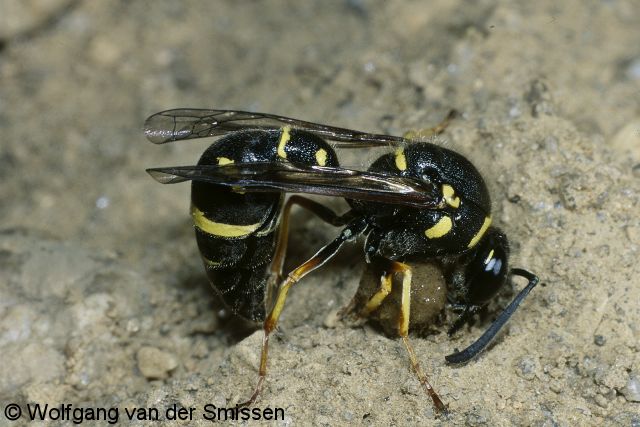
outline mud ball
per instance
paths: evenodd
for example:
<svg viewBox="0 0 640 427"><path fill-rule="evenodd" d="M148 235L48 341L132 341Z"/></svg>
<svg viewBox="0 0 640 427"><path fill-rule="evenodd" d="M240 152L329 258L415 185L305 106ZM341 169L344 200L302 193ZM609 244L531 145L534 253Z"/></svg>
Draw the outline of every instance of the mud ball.
<svg viewBox="0 0 640 427"><path fill-rule="evenodd" d="M426 334L432 329L444 309L446 301L446 283L440 266L433 261L418 260L405 262L412 268L410 320L409 327L411 332ZM400 312L400 307L402 288L402 274L394 274L391 292L377 309L368 315L368 319L381 327L386 334L393 337L398 336L398 320ZM379 290L382 273L379 269L368 263L363 274L355 298L355 313L359 313L373 295Z"/></svg>

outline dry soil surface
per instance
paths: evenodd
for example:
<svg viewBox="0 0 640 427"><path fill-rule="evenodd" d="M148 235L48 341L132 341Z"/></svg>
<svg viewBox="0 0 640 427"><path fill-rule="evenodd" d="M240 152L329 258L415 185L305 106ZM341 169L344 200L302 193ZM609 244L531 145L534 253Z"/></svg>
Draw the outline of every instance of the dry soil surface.
<svg viewBox="0 0 640 427"><path fill-rule="evenodd" d="M160 186L145 173L146 167L195 163L208 140L155 146L145 140L141 125L148 115L164 109L187 106L263 111L369 131L400 134L405 130L433 125L452 107L462 112L439 141L467 155L483 173L494 197L494 221L508 233L513 249L512 264L536 272L546 286L536 288L492 347L473 362L459 368L448 366L443 357L477 337L514 292L506 290L485 318L449 340L445 325L434 325L432 334L411 337L421 364L450 411L449 417L436 417L429 398L420 389L401 344L369 326L336 321L336 313L351 300L363 271L362 243L347 247L338 258L304 280L291 294L270 353L270 374L256 408L284 408L284 420L258 422L267 425L535 425L539 426L640 425L640 77L640 3L633 0L591 1L317 1L136 1L2 0L0 16L0 404L17 403L24 413L15 423L0 414L0 425L26 424L28 404L70 404L72 409L119 408L119 424L154 425L168 424L166 408L194 408L192 421L172 421L172 425L206 425L205 404L231 408L248 397L256 381L261 332L246 335L224 312L211 291L199 259L188 212L189 185ZM289 267L302 261L338 232L301 211L294 212ZM124 408L158 408L159 420L129 422ZM330 199L329 206L344 211L344 202ZM49 425L66 425L73 422L57 419Z"/></svg>

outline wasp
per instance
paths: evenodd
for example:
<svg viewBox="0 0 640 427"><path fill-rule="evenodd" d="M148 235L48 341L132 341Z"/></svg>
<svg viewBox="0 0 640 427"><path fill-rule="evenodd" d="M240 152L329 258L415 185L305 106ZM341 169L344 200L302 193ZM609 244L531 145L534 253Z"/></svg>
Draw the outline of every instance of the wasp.
<svg viewBox="0 0 640 427"><path fill-rule="evenodd" d="M257 385L247 404L254 403L266 378L269 337L276 327L290 289L304 277L334 257L343 245L364 235L364 259L378 273L379 286L362 307L360 314L365 316L377 310L391 291L395 278L401 288L397 329L419 381L432 400L437 413L446 413L448 409L429 382L408 339L412 278L411 257L437 262L445 273L447 284L447 301L461 313L448 332L453 334L494 297L511 275L525 277L528 283L479 339L469 346L446 357L447 362L455 364L469 361L486 347L538 282L534 274L519 268L509 269L509 244L506 235L492 224L490 196L483 177L468 159L456 152L430 142L413 141L403 137L368 133L269 114L227 110L191 109L174 109L151 115L145 122L145 136L155 144L219 136L223 136L208 147L196 165L146 169L160 183L192 181L191 210L197 243L209 280L231 310L244 318L262 323L264 332ZM324 221L341 229L337 236L306 261L285 275L282 270L287 249L290 212L295 204L307 209ZM365 170L341 167L335 149L353 149L384 146L385 152ZM285 193L300 193L344 198L351 209L340 215L321 203L297 194L285 199ZM432 132L440 133L452 118L452 114Z"/></svg>

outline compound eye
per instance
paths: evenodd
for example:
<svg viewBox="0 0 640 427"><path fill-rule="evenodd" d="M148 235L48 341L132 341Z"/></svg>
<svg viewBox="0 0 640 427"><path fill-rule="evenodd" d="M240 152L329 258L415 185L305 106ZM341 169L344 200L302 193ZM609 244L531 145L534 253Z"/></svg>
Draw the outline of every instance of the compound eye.
<svg viewBox="0 0 640 427"><path fill-rule="evenodd" d="M506 280L508 268L508 248L506 238L502 234L491 233L480 246L474 258L467 266L465 273L468 294L466 298L468 303L476 305L481 305L486 303L496 295Z"/></svg>
<svg viewBox="0 0 640 427"><path fill-rule="evenodd" d="M502 266L503 260L495 256L495 252L493 249L488 255L484 262L484 273L490 275L494 276L498 276L502 270Z"/></svg>

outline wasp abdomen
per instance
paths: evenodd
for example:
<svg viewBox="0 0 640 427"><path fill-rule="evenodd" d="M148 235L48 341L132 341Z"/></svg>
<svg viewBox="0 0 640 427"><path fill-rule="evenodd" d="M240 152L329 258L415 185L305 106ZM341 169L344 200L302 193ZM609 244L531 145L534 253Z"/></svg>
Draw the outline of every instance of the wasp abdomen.
<svg viewBox="0 0 640 427"><path fill-rule="evenodd" d="M222 296L224 301L235 313L252 320L259 321L264 319L265 311L264 307L265 289L268 278L268 268L274 255L279 217L284 193L245 193L239 188L235 189L194 180L192 184L192 196L191 213L198 245L209 279ZM198 165L216 165L223 166L228 164L279 161L321 166L338 166L335 152L324 140L307 132L284 127L278 130L235 132L213 143L201 156Z"/></svg>

